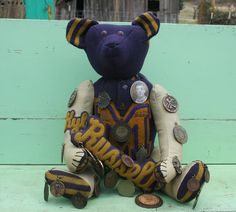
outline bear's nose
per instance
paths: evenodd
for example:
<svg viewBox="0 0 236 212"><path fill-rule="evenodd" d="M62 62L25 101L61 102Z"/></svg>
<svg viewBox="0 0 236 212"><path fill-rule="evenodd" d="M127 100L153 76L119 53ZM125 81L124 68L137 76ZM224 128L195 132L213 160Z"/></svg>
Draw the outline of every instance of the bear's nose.
<svg viewBox="0 0 236 212"><path fill-rule="evenodd" d="M114 47L118 46L118 43L112 42L105 45L110 48L116 48Z"/></svg>

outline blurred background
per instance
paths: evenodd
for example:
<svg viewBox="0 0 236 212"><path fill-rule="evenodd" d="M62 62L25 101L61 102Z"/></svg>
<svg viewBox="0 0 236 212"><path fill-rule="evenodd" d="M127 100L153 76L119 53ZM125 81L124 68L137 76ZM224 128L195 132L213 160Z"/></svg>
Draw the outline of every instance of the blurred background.
<svg viewBox="0 0 236 212"><path fill-rule="evenodd" d="M161 21L167 23L213 24L234 25L236 24L236 0L0 0L0 18L31 19L66 20L75 17L84 18L82 17L87 17L101 21L131 21L138 15L145 11L151 11L157 14Z"/></svg>

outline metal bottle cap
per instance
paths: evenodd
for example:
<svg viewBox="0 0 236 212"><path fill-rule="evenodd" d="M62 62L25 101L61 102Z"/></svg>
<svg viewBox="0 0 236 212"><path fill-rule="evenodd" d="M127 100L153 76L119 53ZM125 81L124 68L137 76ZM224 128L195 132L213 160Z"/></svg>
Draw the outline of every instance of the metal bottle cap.
<svg viewBox="0 0 236 212"><path fill-rule="evenodd" d="M132 85L130 89L130 95L133 101L138 104L144 103L148 98L149 94L149 90L146 84L142 81L138 80L139 81L135 81Z"/></svg>

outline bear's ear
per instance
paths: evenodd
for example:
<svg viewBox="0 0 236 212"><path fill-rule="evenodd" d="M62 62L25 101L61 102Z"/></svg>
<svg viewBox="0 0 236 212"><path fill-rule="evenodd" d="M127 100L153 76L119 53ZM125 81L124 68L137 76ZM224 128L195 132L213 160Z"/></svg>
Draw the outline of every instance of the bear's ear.
<svg viewBox="0 0 236 212"><path fill-rule="evenodd" d="M153 14L155 13L150 12L146 12L141 15L135 18L135 19L132 23L132 25L138 25L142 27L145 31L149 40L151 38L154 36L158 33L160 26L160 22L158 18Z"/></svg>
<svg viewBox="0 0 236 212"><path fill-rule="evenodd" d="M66 33L66 38L68 42L75 46L75 47L84 49L85 47L84 35L91 26L98 24L98 22L88 19L80 19L77 18L70 20L67 26Z"/></svg>

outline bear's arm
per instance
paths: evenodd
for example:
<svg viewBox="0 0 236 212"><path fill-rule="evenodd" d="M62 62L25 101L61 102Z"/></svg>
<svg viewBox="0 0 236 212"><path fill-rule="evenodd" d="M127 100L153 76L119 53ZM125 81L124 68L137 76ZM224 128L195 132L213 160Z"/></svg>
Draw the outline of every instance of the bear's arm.
<svg viewBox="0 0 236 212"><path fill-rule="evenodd" d="M87 80L81 83L76 90L77 90L77 93L74 101L68 109L68 112L73 111L74 111L74 115L75 117L79 117L80 116L82 112L86 111L89 115L92 115L94 99L94 89L92 81ZM86 152L82 149L84 148L79 148L73 145L71 141L71 137L69 129L66 129L64 139L64 160L69 170L72 172L78 171L80 168L81 162L85 153Z"/></svg>
<svg viewBox="0 0 236 212"><path fill-rule="evenodd" d="M182 144L178 143L175 139L173 134L173 130L177 123L179 125L179 119L176 113L171 113L166 110L163 105L163 98L167 96L168 92L164 88L159 85L154 85L151 91L150 96L150 100L151 108L155 124L157 130L159 143L161 164L161 169L162 173L165 178L166 182L168 183L176 176L176 172L172 162L174 157L177 156L179 161L183 160L182 159Z"/></svg>

